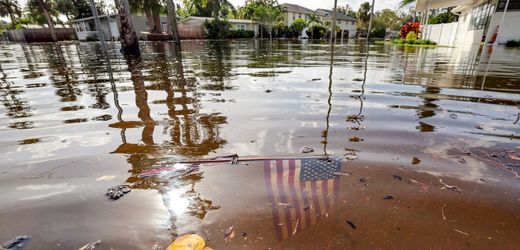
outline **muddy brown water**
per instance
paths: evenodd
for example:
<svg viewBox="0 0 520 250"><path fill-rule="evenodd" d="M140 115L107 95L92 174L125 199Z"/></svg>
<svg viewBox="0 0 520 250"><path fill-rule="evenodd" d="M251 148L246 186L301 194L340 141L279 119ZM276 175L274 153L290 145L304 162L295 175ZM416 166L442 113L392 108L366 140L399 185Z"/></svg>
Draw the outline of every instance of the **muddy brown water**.
<svg viewBox="0 0 520 250"><path fill-rule="evenodd" d="M178 235L197 232L214 249L520 249L520 217L520 50L501 47L449 48L423 48L373 44L367 49L364 43L352 41L336 45L332 68L328 44L303 41L237 41L185 41L181 53L169 43L142 43L142 57L126 58L119 53L119 43L110 44L108 60L97 43L33 44L0 44L0 243L19 235L31 235L28 249L77 249L91 241L102 240L99 249L164 249ZM241 157L264 158L251 162L204 164L181 176L172 171L177 161L189 161L236 153ZM128 183L134 190L118 200L108 200L104 195L106 188ZM235 237L226 245L224 234L232 225ZM314 153L301 154L302 147L313 147Z"/></svg>

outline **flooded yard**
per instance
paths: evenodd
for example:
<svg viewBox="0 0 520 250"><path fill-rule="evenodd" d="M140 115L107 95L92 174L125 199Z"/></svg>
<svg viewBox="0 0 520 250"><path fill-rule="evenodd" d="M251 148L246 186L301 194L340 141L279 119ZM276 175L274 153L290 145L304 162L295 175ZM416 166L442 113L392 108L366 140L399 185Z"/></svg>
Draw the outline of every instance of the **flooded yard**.
<svg viewBox="0 0 520 250"><path fill-rule="evenodd" d="M125 57L119 53L120 43L109 43L108 57L98 43L18 44L0 44L0 244L18 235L31 235L27 249L77 249L89 242L101 240L100 249L165 249L177 236L196 232L212 249L293 249L450 248L518 249L520 242L520 50L501 47L479 47L466 50L445 47L427 48L371 44L352 41L335 44L332 62L329 44L303 41L238 41L183 41L181 52L170 43L142 43L142 57ZM133 190L117 200L106 199L107 188L122 184L130 185ZM230 157L210 163L178 164L238 154L238 164L229 164ZM231 226L234 237L228 237Z"/></svg>

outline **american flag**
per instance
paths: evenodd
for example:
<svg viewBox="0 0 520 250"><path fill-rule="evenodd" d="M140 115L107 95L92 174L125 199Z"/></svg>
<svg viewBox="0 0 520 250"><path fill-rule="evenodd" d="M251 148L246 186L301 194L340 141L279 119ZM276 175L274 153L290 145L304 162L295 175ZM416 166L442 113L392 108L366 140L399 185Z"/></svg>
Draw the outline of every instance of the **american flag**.
<svg viewBox="0 0 520 250"><path fill-rule="evenodd" d="M271 204L275 230L279 240L283 240L287 239L296 233L304 230L314 225L327 214L332 205L337 199L339 183L339 175L337 174L341 169L341 160L330 158L326 159L314 158L304 158L300 159L276 160L268 160L264 161L264 166L265 182L268 196Z"/></svg>

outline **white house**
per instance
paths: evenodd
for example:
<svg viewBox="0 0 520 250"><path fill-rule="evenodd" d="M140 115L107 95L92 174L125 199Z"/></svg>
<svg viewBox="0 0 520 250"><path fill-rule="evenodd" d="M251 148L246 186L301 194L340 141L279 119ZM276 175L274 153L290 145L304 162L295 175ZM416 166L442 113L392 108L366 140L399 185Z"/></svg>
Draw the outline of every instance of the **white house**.
<svg viewBox="0 0 520 250"><path fill-rule="evenodd" d="M341 31L341 37L344 38L352 38L355 36L356 32L356 24L357 20L354 18L346 15L342 13L336 12L336 21L337 26ZM332 22L333 16L333 12L332 10L322 9L317 9L315 12L319 17L322 22Z"/></svg>
<svg viewBox="0 0 520 250"><path fill-rule="evenodd" d="M428 14L430 10L442 8L455 7L450 11L459 16L458 21L448 24L425 25L422 29L422 34L423 38L429 39L437 42L442 45L446 45L462 47L468 47L481 42L503 44L510 40L520 40L520 28L517 26L520 22L520 0L417 0L416 5L416 11ZM430 15L425 15L421 23L426 23ZM501 26L502 16L504 16L502 25ZM506 10L506 2L508 6Z"/></svg>
<svg viewBox="0 0 520 250"><path fill-rule="evenodd" d="M190 36L190 34L183 35L186 33L191 33L195 32L203 34L203 25L206 20L212 20L215 18L205 17L197 17L191 16L182 20L178 23L180 36L183 38L186 36L186 38L202 38L195 35ZM247 30L255 32L253 33L256 38L259 31L259 26L258 22L250 20L244 19L226 19L230 24L232 30Z"/></svg>
<svg viewBox="0 0 520 250"><path fill-rule="evenodd" d="M298 19L302 19L307 21L310 15L314 15L316 13L315 12L309 9L299 5L293 4L284 3L284 4L279 5L286 10L286 14L284 17L284 23L286 26L290 26L294 21Z"/></svg>
<svg viewBox="0 0 520 250"><path fill-rule="evenodd" d="M95 39L98 39L98 32L95 25L94 17L85 17L87 18L76 19L69 21L69 22L76 31L78 40L87 40L88 37ZM101 28L104 34L106 40L118 40L120 35L119 30L119 19L118 14L114 14L104 15L99 16ZM147 19L143 16L134 14L132 17L132 22L139 39L146 40L148 31L148 23ZM161 27L164 33L167 29L167 19L165 16L161 16Z"/></svg>

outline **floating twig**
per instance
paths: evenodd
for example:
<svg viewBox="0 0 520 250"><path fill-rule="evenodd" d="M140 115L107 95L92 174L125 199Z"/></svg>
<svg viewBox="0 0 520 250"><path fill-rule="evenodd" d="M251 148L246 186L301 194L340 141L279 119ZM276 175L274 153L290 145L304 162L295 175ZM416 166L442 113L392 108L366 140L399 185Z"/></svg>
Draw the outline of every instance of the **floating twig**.
<svg viewBox="0 0 520 250"><path fill-rule="evenodd" d="M459 187L451 185L446 184L442 179L439 179L439 182L445 187L442 187L456 192L462 193L462 191Z"/></svg>
<svg viewBox="0 0 520 250"><path fill-rule="evenodd" d="M446 220L446 217L444 213L444 207L445 206L441 207L441 211L443 219Z"/></svg>
<svg viewBox="0 0 520 250"><path fill-rule="evenodd" d="M356 227L353 222L352 222L348 220L345 222L351 227L354 229L356 229Z"/></svg>
<svg viewBox="0 0 520 250"><path fill-rule="evenodd" d="M464 235L470 236L469 235L469 234L460 230L456 229L453 230L455 231Z"/></svg>
<svg viewBox="0 0 520 250"><path fill-rule="evenodd" d="M297 231L297 228L299 223L299 219L297 219L294 229L292 233L292 235L295 235Z"/></svg>

